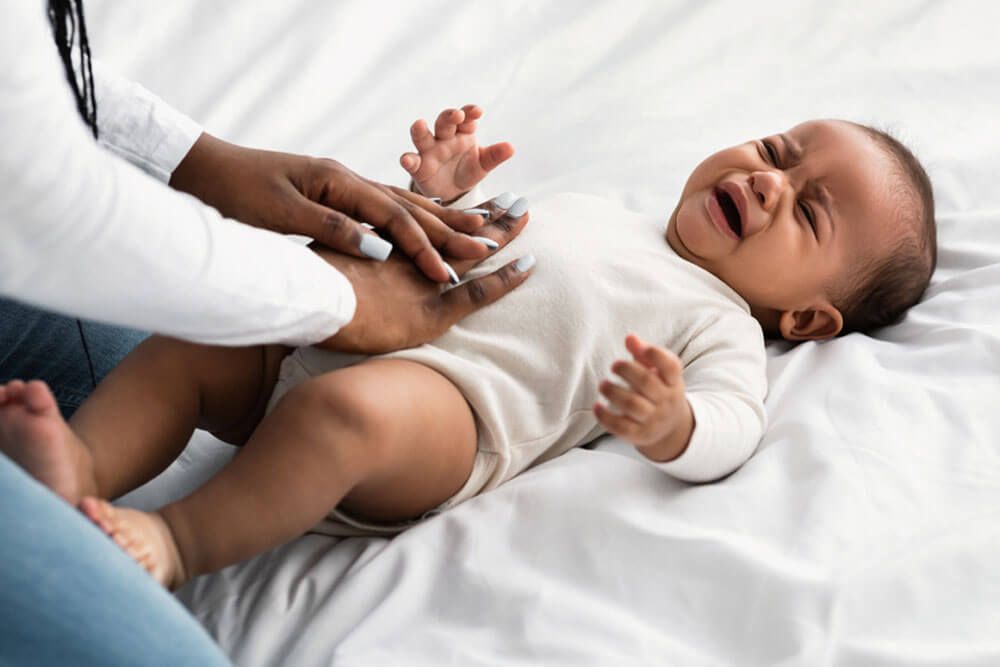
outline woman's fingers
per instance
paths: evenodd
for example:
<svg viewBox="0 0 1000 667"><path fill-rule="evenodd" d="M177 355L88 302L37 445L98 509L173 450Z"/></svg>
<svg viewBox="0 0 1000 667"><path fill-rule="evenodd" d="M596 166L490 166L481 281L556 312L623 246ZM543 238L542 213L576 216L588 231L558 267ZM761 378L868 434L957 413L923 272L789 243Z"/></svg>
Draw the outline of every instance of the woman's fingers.
<svg viewBox="0 0 1000 667"><path fill-rule="evenodd" d="M450 282L450 276L440 255L430 241L426 232L403 201L396 199L379 187L359 179L352 186L358 189L352 193L348 187L337 191L335 201L324 201L320 205L307 200L302 201L308 219L297 233L304 233L325 245L348 254L384 260L394 246L410 258L427 277L437 282ZM358 220L362 220L372 227L387 232L392 239L392 243L378 236L366 233Z"/></svg>
<svg viewBox="0 0 1000 667"><path fill-rule="evenodd" d="M511 193L505 193L479 205L476 208L489 212L487 222L476 232L477 236L495 243L497 248L491 248L490 253L495 252L504 247L519 235L529 220L528 207L528 200L524 198L519 198ZM451 263L460 276L465 273L482 260L459 260Z"/></svg>
<svg viewBox="0 0 1000 667"><path fill-rule="evenodd" d="M468 233L475 233L483 225L484 219L481 215L445 207L423 195L392 186L385 186L391 194L407 202L411 205L426 211L452 229Z"/></svg>
<svg viewBox="0 0 1000 667"><path fill-rule="evenodd" d="M400 197L401 201L422 228L433 246L449 258L477 259L483 257L493 246L466 234L458 232L443 221L434 213L420 205L414 203L407 197ZM440 214L446 218L450 216L460 219L463 224L469 222L466 218L473 218L472 223L466 227L476 233L483 223L483 217L474 211L469 212L452 211L432 204L432 206L440 210Z"/></svg>
<svg viewBox="0 0 1000 667"><path fill-rule="evenodd" d="M433 245L448 257L449 264L460 276L479 263L486 256L504 247L517 236L528 222L528 200L509 193L504 193L471 209L459 210L444 208L420 195L392 188L393 192L413 205L414 216L423 227Z"/></svg>
<svg viewBox="0 0 1000 667"><path fill-rule="evenodd" d="M479 309L494 302L520 285L528 278L535 263L534 257L528 255L509 263L489 274L466 282L443 293L441 297L442 318L451 325Z"/></svg>
<svg viewBox="0 0 1000 667"><path fill-rule="evenodd" d="M392 251L392 244L376 235L367 233L366 228L349 216L343 213L309 201L306 208L312 221L308 226L310 230L309 236L329 247L344 253L358 257L366 257L384 262Z"/></svg>

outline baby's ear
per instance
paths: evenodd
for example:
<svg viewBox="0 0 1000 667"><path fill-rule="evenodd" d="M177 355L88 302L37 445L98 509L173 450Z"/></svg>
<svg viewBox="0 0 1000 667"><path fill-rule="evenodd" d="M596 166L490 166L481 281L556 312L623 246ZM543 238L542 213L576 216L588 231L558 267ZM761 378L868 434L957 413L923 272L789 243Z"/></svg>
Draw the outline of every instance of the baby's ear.
<svg viewBox="0 0 1000 667"><path fill-rule="evenodd" d="M781 315L779 321L779 329L783 338L793 341L822 340L832 338L840 332L843 326L843 318L839 310L831 304L823 303L807 309L795 311L784 311Z"/></svg>

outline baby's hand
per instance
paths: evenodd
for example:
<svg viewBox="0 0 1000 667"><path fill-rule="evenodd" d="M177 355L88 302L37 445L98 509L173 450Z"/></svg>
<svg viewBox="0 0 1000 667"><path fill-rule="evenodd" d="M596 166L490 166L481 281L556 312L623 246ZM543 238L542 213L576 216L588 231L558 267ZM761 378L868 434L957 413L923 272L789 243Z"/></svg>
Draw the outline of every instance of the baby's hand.
<svg viewBox="0 0 1000 667"><path fill-rule="evenodd" d="M595 403L593 409L598 420L606 430L634 444L639 451L654 461L669 461L680 455L686 447L693 429L693 415L685 394L682 363L676 355L661 347L648 345L633 334L626 338L626 346L633 357L633 361L617 360L610 369L628 384L626 388L607 380L601 382L599 390L616 412L600 403Z"/></svg>
<svg viewBox="0 0 1000 667"><path fill-rule="evenodd" d="M418 153L404 153L400 159L400 164L411 176L418 192L428 197L438 197L447 202L456 199L480 182L488 173L513 155L514 150L511 144L504 142L480 148L475 137L476 122L483 114L482 109L475 105L467 105L460 109L447 109L441 112L435 123L435 133L431 134L425 121L420 119L411 126L411 138Z"/></svg>

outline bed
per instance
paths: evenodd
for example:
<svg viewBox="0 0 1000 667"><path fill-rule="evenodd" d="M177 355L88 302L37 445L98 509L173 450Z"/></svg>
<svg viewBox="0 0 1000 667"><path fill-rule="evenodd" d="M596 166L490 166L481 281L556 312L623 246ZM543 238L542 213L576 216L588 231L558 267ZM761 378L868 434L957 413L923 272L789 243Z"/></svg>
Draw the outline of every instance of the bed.
<svg viewBox="0 0 1000 667"><path fill-rule="evenodd" d="M311 535L185 586L177 595L238 665L1000 665L1000 216L1000 133L995 130L1000 91L1000 57L995 36L1000 10L995 3L554 2L215 2L127 3L87 0L94 55L150 88L224 138L250 145L333 156L369 178L404 184L397 156L408 147L408 123L448 107L475 101L487 110L480 129L484 141L510 140L519 153L485 183L490 192L514 191L536 200L566 190L599 194L639 211L670 213L689 170L716 149L817 117L844 117L890 129L924 160L936 188L940 264L924 300L898 326L828 342L769 346L769 429L752 461L720 484L690 486L673 480L644 463L625 443L609 437L537 467L510 483L393 539L345 539ZM200 432L172 468L123 502L151 508L192 488L231 457L233 450Z"/></svg>

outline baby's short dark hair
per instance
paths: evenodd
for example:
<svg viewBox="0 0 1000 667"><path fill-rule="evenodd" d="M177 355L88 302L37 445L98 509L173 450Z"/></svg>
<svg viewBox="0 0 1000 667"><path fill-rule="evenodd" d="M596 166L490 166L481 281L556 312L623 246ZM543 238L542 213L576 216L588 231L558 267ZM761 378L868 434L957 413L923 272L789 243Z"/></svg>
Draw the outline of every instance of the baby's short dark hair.
<svg viewBox="0 0 1000 667"><path fill-rule="evenodd" d="M932 185L921 163L905 145L884 131L865 125L854 123L884 149L891 156L898 170L893 181L897 184L892 194L896 201L901 233L893 252L884 257L876 258L857 272L857 278L851 279L834 301L843 316L844 323L840 335L855 332L866 332L898 322L909 308L919 301L928 285L936 265L937 253L935 211Z"/></svg>

